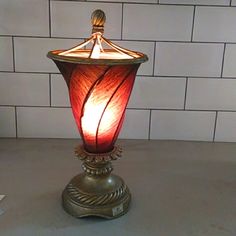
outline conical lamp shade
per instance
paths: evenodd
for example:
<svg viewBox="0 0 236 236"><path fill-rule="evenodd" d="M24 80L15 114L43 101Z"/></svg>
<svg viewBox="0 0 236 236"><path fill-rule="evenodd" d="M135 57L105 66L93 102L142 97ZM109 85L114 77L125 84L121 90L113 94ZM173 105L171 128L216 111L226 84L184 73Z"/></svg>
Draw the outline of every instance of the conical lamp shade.
<svg viewBox="0 0 236 236"><path fill-rule="evenodd" d="M59 69L63 75L68 86L70 99L74 117L84 144L84 148L89 152L96 153L102 153L111 151L117 138L123 122L125 113L125 109L127 105L134 82L137 70L140 64L111 65L81 64L76 64L76 66L70 63L64 63L55 61Z"/></svg>

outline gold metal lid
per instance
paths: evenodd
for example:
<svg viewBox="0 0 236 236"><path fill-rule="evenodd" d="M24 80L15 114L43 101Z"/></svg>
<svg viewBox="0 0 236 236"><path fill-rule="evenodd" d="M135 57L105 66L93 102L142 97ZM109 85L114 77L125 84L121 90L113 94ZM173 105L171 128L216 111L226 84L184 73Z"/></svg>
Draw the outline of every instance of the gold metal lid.
<svg viewBox="0 0 236 236"><path fill-rule="evenodd" d="M92 13L91 19L92 27L92 33L91 37L86 40L82 43L74 47L67 50L55 50L48 52L47 56L52 59L58 61L68 62L82 64L104 64L108 65L119 64L136 64L144 62L148 60L148 57L144 54L140 52L137 52L126 49L115 44L109 40L103 37L104 30L104 26L106 19L105 13L101 10L97 10ZM89 49L89 44L91 46Z"/></svg>

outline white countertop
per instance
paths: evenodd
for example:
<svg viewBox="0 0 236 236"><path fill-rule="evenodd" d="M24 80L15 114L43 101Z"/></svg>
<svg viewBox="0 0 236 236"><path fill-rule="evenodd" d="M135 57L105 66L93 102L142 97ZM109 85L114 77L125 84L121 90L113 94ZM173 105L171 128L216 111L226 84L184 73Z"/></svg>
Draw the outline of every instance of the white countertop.
<svg viewBox="0 0 236 236"><path fill-rule="evenodd" d="M0 203L0 210L4 211L0 216L0 236L56 235L111 236L128 236L132 235L163 236L236 236L236 143L179 142L169 141L124 140L117 142L123 146L123 159L114 162L114 172L122 177L130 188L132 195L132 202L129 212L122 217L112 220L106 220L95 218L76 219L64 212L61 206L61 193L65 186L73 176L81 172L81 162L73 157L73 150L79 140L41 139L0 139L0 194L7 195Z"/></svg>

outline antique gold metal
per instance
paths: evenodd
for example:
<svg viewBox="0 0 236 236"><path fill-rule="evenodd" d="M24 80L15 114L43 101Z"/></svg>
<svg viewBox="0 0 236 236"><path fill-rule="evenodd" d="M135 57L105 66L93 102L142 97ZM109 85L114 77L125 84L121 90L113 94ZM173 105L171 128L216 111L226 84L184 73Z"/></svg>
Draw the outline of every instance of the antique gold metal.
<svg viewBox="0 0 236 236"><path fill-rule="evenodd" d="M62 194L63 206L68 213L76 217L94 216L98 216L110 219L118 217L126 213L128 210L131 198L130 192L124 181L118 176L110 173L113 169L110 161L121 157L121 148L116 145L110 153L95 154L86 152L82 146L78 146L75 152L78 158L80 158L83 162L82 167L84 172L74 177L66 187Z"/></svg>

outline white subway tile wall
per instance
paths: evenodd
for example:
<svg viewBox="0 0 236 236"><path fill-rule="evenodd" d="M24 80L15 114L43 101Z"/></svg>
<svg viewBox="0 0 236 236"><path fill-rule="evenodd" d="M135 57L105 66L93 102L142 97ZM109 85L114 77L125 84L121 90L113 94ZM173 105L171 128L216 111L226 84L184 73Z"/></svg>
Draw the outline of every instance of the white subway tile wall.
<svg viewBox="0 0 236 236"><path fill-rule="evenodd" d="M51 77L51 105L57 107L70 107L70 102L69 97L68 88L61 74L52 74Z"/></svg>
<svg viewBox="0 0 236 236"><path fill-rule="evenodd" d="M191 39L191 33L193 16L193 12L194 8L191 6L171 6L167 5L129 4L125 4L123 12L123 39L135 40L138 38L142 40L171 40L169 41L177 40L181 40L185 41Z"/></svg>
<svg viewBox="0 0 236 236"><path fill-rule="evenodd" d="M13 69L13 50L12 41L12 37L0 37L0 71L12 71Z"/></svg>
<svg viewBox="0 0 236 236"><path fill-rule="evenodd" d="M229 77L236 78L236 44L226 44L225 53L224 61L223 72L223 76L225 77Z"/></svg>
<svg viewBox="0 0 236 236"><path fill-rule="evenodd" d="M91 33L91 12L97 9L103 9L106 13L108 21L106 22L105 35L106 37L116 39L121 39L121 26L122 8L122 4L112 3L93 3L74 1L51 1L51 24L52 36L59 37L74 37L81 38L88 37Z"/></svg>
<svg viewBox="0 0 236 236"><path fill-rule="evenodd" d="M153 42L147 42L141 41L143 42L137 41L113 41L117 44L125 48L136 51L139 51L141 47L143 53L144 53L148 56L149 60L146 62L140 65L137 75L143 75L152 76L153 72L154 55L154 51L155 43Z"/></svg>
<svg viewBox="0 0 236 236"><path fill-rule="evenodd" d="M156 48L155 75L164 76L202 76L217 77L221 75L221 70L223 54L224 44L200 43L174 43L156 42Z"/></svg>
<svg viewBox="0 0 236 236"><path fill-rule="evenodd" d="M218 112L218 117L217 121L216 126L217 127L215 137L215 141L221 141L232 142L236 142L236 135L235 137L236 129L236 113L234 112Z"/></svg>
<svg viewBox="0 0 236 236"><path fill-rule="evenodd" d="M236 80L230 79L219 79L197 78L188 79L188 84L186 102L186 109L203 110L236 110L236 93L235 89L236 85Z"/></svg>
<svg viewBox="0 0 236 236"><path fill-rule="evenodd" d="M103 0L103 2L121 2L125 3L123 2L128 3L158 3L158 0ZM93 1L99 2L100 1L101 3L101 0L87 0L88 2Z"/></svg>
<svg viewBox="0 0 236 236"><path fill-rule="evenodd" d="M91 30L90 16L93 10L99 8L105 11L107 18L105 26L105 36L124 47L143 52L148 55L149 61L140 67L128 106L125 119L120 138L137 139L164 139L236 142L236 6L236 0L78 0L74 1L66 0L0 0L0 137L55 138L79 138L79 134L71 111L67 86L55 65L45 56L49 50L70 48L90 36Z"/></svg>
<svg viewBox="0 0 236 236"><path fill-rule="evenodd" d="M229 6L230 4L230 0L159 0L159 3L168 4L181 4L188 5L186 4L193 5L216 5Z"/></svg>
<svg viewBox="0 0 236 236"><path fill-rule="evenodd" d="M68 39L42 38L33 38L15 37L14 40L15 64L15 71L20 72L38 72L55 73L59 73L59 71L55 65L51 60L46 57L48 51L58 49L65 49L69 48L73 45L79 44L82 40Z"/></svg>
<svg viewBox="0 0 236 236"><path fill-rule="evenodd" d="M49 36L49 2L46 0L5 0L0 0L0 35L5 35L34 36Z"/></svg>
<svg viewBox="0 0 236 236"><path fill-rule="evenodd" d="M15 108L13 107L0 107L0 137L16 137L16 127L15 112Z"/></svg>
<svg viewBox="0 0 236 236"><path fill-rule="evenodd" d="M150 139L169 139L182 140L211 141L214 133L214 126L215 116L216 116L215 112L191 111L158 111L152 111L151 128Z"/></svg>
<svg viewBox="0 0 236 236"><path fill-rule="evenodd" d="M231 0L231 6L236 6L236 0Z"/></svg>
<svg viewBox="0 0 236 236"><path fill-rule="evenodd" d="M131 139L135 138L136 139L148 139L149 131L149 130L150 110L129 110L129 108L126 112L125 119L122 129L121 128L120 138Z"/></svg>
<svg viewBox="0 0 236 236"><path fill-rule="evenodd" d="M70 108L53 108L45 107L47 108L41 107L17 107L17 129L18 137L29 138L78 138L79 136Z"/></svg>
<svg viewBox="0 0 236 236"><path fill-rule="evenodd" d="M223 7L205 7L199 6L196 7L195 16L193 36L194 41L199 41L222 42L234 42L236 39L236 29L235 25L236 19L236 13L235 15L236 10L235 8Z"/></svg>
<svg viewBox="0 0 236 236"><path fill-rule="evenodd" d="M139 109L137 108L150 109L184 109L185 90L186 84L186 78L170 78L164 77L166 78L156 77L137 77L130 100L128 107L133 108Z"/></svg>
<svg viewBox="0 0 236 236"><path fill-rule="evenodd" d="M4 73L0 72L0 105L10 105L21 106L19 105L28 106L49 106L49 74L42 74L20 73Z"/></svg>

